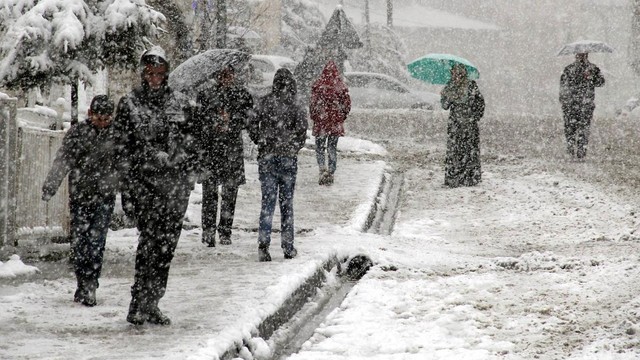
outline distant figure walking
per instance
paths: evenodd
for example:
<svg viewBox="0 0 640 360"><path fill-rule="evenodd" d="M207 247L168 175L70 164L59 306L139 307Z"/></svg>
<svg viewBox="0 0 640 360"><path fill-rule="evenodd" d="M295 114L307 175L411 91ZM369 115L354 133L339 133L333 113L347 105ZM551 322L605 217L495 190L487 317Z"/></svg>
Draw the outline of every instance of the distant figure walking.
<svg viewBox="0 0 640 360"><path fill-rule="evenodd" d="M197 97L198 109L196 117L198 130L196 135L199 145L202 188L202 242L210 247L214 247L216 243L215 238L217 230L220 244L225 245L230 245L237 197L239 186L246 183L244 165L242 132L253 112L253 98L244 86L238 84L236 80L235 71L232 67L227 67L218 73L215 85L200 92ZM217 220L219 199L220 201L220 218L219 223Z"/></svg>
<svg viewBox="0 0 640 360"><path fill-rule="evenodd" d="M457 64L451 68L451 79L441 92L441 103L444 110L450 110L447 128L447 145L445 161L445 176L444 185L450 187L473 186L481 182L480 141L478 122L484 114L485 102L476 82L468 78L466 68L462 64Z"/></svg>
<svg viewBox="0 0 640 360"><path fill-rule="evenodd" d="M319 78L313 83L310 102L310 116L313 123L313 129L312 133L315 137L317 163L319 167L319 185L331 185L334 181L334 175L337 165L337 146L339 138L345 134L343 123L346 119L351 109L351 101L348 89L342 79L335 63L330 60L324 68ZM325 149L328 160L325 165Z"/></svg>
<svg viewBox="0 0 640 360"><path fill-rule="evenodd" d="M136 254L134 283L131 289L131 300L126 320L136 326L146 322L168 326L171 320L159 310L158 303L165 293L172 259L181 233L183 220L194 183L195 151L189 99L184 95L171 89L167 83L170 65L163 49L155 45L141 56L142 85L120 99L114 124L117 140L120 170L124 178L123 192L127 194L123 199L128 199L124 207L134 214L139 235Z"/></svg>
<svg viewBox="0 0 640 360"><path fill-rule="evenodd" d="M258 248L258 258L260 262L271 261L270 250L272 224L276 201L279 201L281 218L281 245L285 259L292 259L298 254L294 246L294 215L293 202L297 173L297 154L304 145L306 140L307 120L306 109L298 102L296 82L292 74L289 70L282 68L277 70L273 81L272 92L264 97L259 104L256 116L253 120L250 127L250 136L252 140L258 147L258 167L262 193L261 210L259 221Z"/></svg>
<svg viewBox="0 0 640 360"><path fill-rule="evenodd" d="M575 55L575 61L566 67L561 75L559 99L561 104L564 118L564 129L567 145L567 150L570 155L582 160L586 155L591 123L595 107L595 88L605 85L605 80L597 66L588 61L588 53L580 53Z"/></svg>
<svg viewBox="0 0 640 360"><path fill-rule="evenodd" d="M73 300L87 306L96 306L96 290L99 286L99 279L102 267L106 238L115 202L115 195L118 183L115 167L115 150L111 125L114 103L105 95L98 95L93 98L89 108L87 120L71 127L65 135L62 146L59 150L42 188L42 199L47 202L54 196L66 175L69 174L69 199L71 222L71 252L77 283L77 287Z"/></svg>

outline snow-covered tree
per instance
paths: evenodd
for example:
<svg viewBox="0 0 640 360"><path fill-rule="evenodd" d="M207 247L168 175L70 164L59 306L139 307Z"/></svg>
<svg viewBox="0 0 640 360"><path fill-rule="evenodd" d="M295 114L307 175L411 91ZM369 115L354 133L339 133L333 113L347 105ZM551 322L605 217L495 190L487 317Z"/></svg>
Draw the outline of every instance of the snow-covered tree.
<svg viewBox="0 0 640 360"><path fill-rule="evenodd" d="M297 60L301 60L310 45L314 44L318 41L323 30L327 22L317 5L311 2L303 0L285 0L283 4L282 31L282 46L287 53L293 58Z"/></svg>
<svg viewBox="0 0 640 360"><path fill-rule="evenodd" d="M407 50L405 44L391 28L383 25L374 23L369 25L370 46L352 50L350 55L349 62L354 71L364 71L381 73L389 75L405 82L409 79L409 75L406 69L406 56Z"/></svg>
<svg viewBox="0 0 640 360"><path fill-rule="evenodd" d="M146 5L144 0L5 0L0 10L0 86L12 89L26 90L37 87L46 88L53 83L72 85L72 121L77 120L77 88L78 80L91 85L95 71L111 66L126 68L137 66L139 55L148 44L148 37L157 36L160 22L165 20L163 15Z"/></svg>

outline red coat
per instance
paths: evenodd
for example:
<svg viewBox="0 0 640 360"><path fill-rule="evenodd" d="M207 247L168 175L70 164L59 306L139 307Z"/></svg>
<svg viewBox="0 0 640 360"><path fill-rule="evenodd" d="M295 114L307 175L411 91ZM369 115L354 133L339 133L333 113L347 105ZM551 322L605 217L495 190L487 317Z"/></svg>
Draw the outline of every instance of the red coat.
<svg viewBox="0 0 640 360"><path fill-rule="evenodd" d="M310 116L313 122L313 130L312 134L315 136L323 135L344 136L344 128L343 124L351 108L351 101L347 87L341 78L336 65L333 61L329 61L323 70L321 75L314 83L312 87L310 106Z"/></svg>

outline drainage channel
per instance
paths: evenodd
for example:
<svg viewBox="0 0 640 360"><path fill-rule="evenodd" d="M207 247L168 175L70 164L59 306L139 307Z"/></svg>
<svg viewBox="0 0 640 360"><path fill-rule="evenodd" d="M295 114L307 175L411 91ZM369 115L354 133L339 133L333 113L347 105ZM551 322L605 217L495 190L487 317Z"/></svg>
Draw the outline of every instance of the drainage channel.
<svg viewBox="0 0 640 360"><path fill-rule="evenodd" d="M278 311L267 318L259 325L258 330L260 337L269 341L272 352L271 360L282 360L298 352L302 346L314 333L318 327L332 311L339 307L342 302L357 282L373 265L372 261L365 255L357 255L347 259L340 259L335 258L328 261L284 302ZM388 235L393 231L398 207L400 202L404 180L404 174L400 172L386 172L382 181L379 190L363 230L364 232ZM245 343L238 348L227 351L221 359L231 359L236 357L243 348L250 348L249 344Z"/></svg>

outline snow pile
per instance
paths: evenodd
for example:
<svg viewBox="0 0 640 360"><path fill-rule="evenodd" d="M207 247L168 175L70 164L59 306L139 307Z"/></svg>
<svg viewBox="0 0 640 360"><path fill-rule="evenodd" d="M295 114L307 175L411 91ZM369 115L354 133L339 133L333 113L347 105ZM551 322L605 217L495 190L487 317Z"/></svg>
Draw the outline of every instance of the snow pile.
<svg viewBox="0 0 640 360"><path fill-rule="evenodd" d="M33 274L40 271L37 267L24 264L21 260L19 256L14 254L10 257L8 261L4 262L0 261L0 278L14 278L21 275L28 275Z"/></svg>

